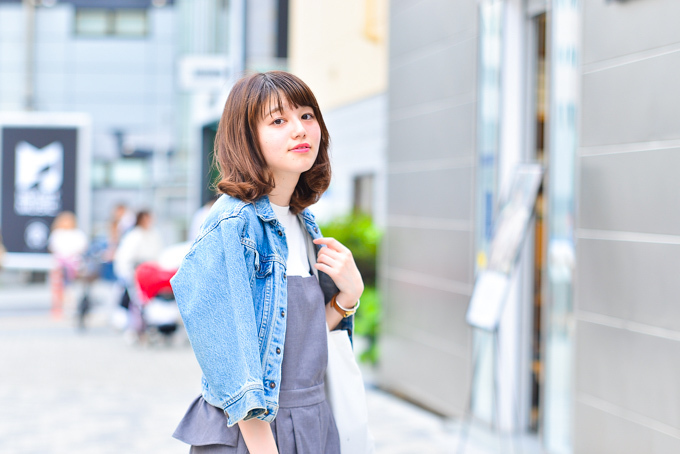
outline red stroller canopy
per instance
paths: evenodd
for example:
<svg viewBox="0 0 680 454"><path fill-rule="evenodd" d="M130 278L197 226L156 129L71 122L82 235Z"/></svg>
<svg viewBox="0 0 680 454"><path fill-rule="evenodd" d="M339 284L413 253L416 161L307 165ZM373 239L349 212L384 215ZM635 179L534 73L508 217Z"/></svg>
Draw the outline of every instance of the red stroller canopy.
<svg viewBox="0 0 680 454"><path fill-rule="evenodd" d="M146 262L141 264L136 268L135 275L135 279L139 287L140 293L144 303L164 291L172 291L170 280L178 270L170 270L164 269L154 262Z"/></svg>

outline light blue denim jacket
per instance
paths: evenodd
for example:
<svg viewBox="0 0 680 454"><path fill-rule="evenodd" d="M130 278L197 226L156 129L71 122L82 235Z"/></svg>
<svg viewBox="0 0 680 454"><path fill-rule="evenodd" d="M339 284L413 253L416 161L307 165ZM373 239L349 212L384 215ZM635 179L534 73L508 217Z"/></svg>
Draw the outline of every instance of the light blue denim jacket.
<svg viewBox="0 0 680 454"><path fill-rule="evenodd" d="M269 422L273 421L277 413L282 361L286 329L287 303L286 259L288 254L284 229L272 210L268 197L264 196L251 204L223 194L213 206L194 243L171 282L177 303L194 352L202 371L202 396L209 404L224 409L229 426L254 417ZM312 238L322 237L311 211L305 210L299 215ZM337 289L328 275L319 272L318 277L327 303ZM348 329L351 338L353 317L342 320L337 329Z"/></svg>

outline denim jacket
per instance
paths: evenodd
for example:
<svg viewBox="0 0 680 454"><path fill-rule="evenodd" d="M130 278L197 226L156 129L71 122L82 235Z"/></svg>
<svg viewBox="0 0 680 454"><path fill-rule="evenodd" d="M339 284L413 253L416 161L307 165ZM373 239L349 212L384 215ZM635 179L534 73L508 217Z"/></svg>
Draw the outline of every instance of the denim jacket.
<svg viewBox="0 0 680 454"><path fill-rule="evenodd" d="M277 413L282 360L286 329L287 301L286 263L288 254L284 229L272 210L268 197L264 196L251 204L223 194L213 206L196 239L171 282L177 303L194 352L202 371L202 396L208 403L224 410L230 427L242 420L256 418L269 422L273 421ZM311 211L304 210L299 216L312 239L322 237ZM318 278L327 303L338 290L328 275L318 271ZM337 329L348 329L351 338L353 317L342 320Z"/></svg>

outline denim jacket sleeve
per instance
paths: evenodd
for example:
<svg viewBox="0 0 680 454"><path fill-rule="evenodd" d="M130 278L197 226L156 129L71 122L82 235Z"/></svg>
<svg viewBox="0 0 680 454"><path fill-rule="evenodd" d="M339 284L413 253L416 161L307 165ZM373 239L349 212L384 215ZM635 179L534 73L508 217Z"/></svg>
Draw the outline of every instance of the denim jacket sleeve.
<svg viewBox="0 0 680 454"><path fill-rule="evenodd" d="M250 273L245 259L246 250L241 241L245 221L236 215L220 221L196 241L171 282L182 318L193 349L204 376L204 397L208 403L223 409L228 418L228 426L232 426L241 420L251 419L264 413L266 408L254 305L250 282Z"/></svg>

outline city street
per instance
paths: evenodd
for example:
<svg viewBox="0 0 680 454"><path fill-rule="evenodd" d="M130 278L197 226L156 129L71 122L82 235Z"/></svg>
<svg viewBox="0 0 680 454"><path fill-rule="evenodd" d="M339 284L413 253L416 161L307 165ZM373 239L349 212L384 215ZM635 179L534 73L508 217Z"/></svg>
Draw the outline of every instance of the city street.
<svg viewBox="0 0 680 454"><path fill-rule="evenodd" d="M108 324L107 307L97 306L86 332L77 332L71 318L52 319L49 312L49 290L45 285L17 287L4 283L0 289L0 452L14 454L91 453L187 453L188 447L170 436L191 400L199 393L200 372L186 339L178 335L172 345L161 344L133 345ZM459 429L455 424L376 388L370 384L370 371L367 371L369 416L378 454L457 453ZM490 436L478 428L473 428L465 453L520 452L499 449L508 442ZM105 298L105 287L98 289L97 300Z"/></svg>

